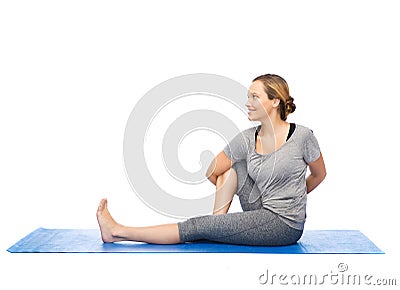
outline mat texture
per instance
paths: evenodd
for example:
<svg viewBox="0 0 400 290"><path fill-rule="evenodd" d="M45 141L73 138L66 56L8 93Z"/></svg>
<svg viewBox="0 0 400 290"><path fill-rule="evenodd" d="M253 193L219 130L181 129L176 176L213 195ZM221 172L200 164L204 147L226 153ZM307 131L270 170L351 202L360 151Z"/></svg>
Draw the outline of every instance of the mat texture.
<svg viewBox="0 0 400 290"><path fill-rule="evenodd" d="M38 228L7 250L12 253L255 253L278 254L352 254L383 253L378 247L359 231L355 230L306 230L298 243L290 246L269 247L259 246L248 246L225 244L209 242L201 242L170 245L160 245L132 242L121 242L109 244L102 243L99 230L93 229L52 229Z"/></svg>

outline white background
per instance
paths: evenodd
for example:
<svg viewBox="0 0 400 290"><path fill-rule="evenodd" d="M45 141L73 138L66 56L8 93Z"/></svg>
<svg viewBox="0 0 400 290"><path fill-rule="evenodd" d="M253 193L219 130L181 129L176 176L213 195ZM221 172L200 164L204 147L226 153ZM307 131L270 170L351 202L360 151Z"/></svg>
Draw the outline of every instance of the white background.
<svg viewBox="0 0 400 290"><path fill-rule="evenodd" d="M399 267L398 202L399 143L397 135L399 101L398 84L400 61L398 35L399 20L396 1L242 1L241 5L233 1L142 1L1 1L0 8L0 191L1 196L0 289L105 289L120 287L126 289L168 287L177 289L229 287L264 288L257 279L267 268L276 272L298 273L335 270L339 262L345 262L353 272L397 279L400 285ZM96 228L95 210L100 197L108 196L111 211L119 222L132 225L148 225L174 221L147 208L131 190L123 168L122 143L126 121L136 102L155 85L175 76L197 72L220 74L246 85L258 74L273 73L282 75L289 84L297 109L289 120L313 128L325 157L328 175L324 183L309 196L307 229L359 229L384 251L386 255L239 255L221 254L173 255L9 254L6 249L37 227L62 228Z"/></svg>

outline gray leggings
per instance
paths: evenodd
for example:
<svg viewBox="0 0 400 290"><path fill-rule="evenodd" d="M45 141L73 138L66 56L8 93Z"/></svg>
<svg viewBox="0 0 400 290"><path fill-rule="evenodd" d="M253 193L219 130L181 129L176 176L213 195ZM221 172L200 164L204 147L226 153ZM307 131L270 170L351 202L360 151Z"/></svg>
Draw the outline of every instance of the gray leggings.
<svg viewBox="0 0 400 290"><path fill-rule="evenodd" d="M260 198L253 202L249 202L249 195L255 183L247 173L247 166L245 160L234 164L232 168L236 171L238 178L238 185L236 194L238 195L243 212L230 213L219 215L209 215L191 218L185 221L178 223L179 233L181 242L188 242L200 240L208 240L218 242L234 244L274 246L287 245L296 243L301 237L303 230L294 229L286 224L278 215L263 207Z"/></svg>

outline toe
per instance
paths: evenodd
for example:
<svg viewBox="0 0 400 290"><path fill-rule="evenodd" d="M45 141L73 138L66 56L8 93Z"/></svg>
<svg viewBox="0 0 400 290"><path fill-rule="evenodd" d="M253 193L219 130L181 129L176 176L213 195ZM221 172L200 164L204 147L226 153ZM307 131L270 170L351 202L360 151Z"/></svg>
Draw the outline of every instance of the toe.
<svg viewBox="0 0 400 290"><path fill-rule="evenodd" d="M99 204L98 208L98 212L100 212L104 210L105 206L105 199L102 199Z"/></svg>

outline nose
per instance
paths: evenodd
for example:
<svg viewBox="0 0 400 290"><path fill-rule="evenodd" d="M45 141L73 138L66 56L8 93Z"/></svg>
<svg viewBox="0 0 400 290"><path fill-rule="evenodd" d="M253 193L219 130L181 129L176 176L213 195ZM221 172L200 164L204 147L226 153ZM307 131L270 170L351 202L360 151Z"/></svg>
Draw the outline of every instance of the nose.
<svg viewBox="0 0 400 290"><path fill-rule="evenodd" d="M254 109L254 107L251 102L251 98L248 98L245 104L246 107L250 110L250 109Z"/></svg>
<svg viewBox="0 0 400 290"><path fill-rule="evenodd" d="M245 104L246 107L248 108L252 106L250 102L250 98L247 98L247 100Z"/></svg>

